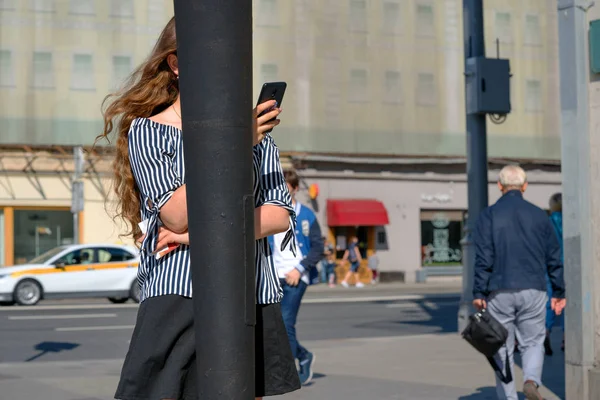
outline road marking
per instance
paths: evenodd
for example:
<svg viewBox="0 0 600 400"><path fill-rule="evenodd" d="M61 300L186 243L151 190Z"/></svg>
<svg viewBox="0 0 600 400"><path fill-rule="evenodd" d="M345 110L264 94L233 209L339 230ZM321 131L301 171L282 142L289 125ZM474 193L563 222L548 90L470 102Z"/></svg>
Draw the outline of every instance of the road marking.
<svg viewBox="0 0 600 400"><path fill-rule="evenodd" d="M458 294L434 294L430 295L407 295L385 296L363 296L349 297L327 298L319 298L315 299L307 298L303 299L302 303L309 304L341 303L356 303L363 302L386 301L417 301L435 298L443 299L452 298L459 298Z"/></svg>
<svg viewBox="0 0 600 400"><path fill-rule="evenodd" d="M91 331L114 330L127 330L132 329L136 326L132 325L119 325L115 326L98 326L76 327L63 327L55 328L55 331L59 332L82 331Z"/></svg>
<svg viewBox="0 0 600 400"><path fill-rule="evenodd" d="M60 310L85 310L108 309L114 310L121 309L136 309L140 306L137 304L128 304L114 305L108 304L104 305L98 304L78 304L76 305L59 305L37 306L14 306L0 307L0 312L22 312L37 311Z"/></svg>
<svg viewBox="0 0 600 400"><path fill-rule="evenodd" d="M110 318L117 317L117 314L69 314L65 315L42 315L20 316L9 316L8 319L11 320L47 320L70 319L75 319Z"/></svg>

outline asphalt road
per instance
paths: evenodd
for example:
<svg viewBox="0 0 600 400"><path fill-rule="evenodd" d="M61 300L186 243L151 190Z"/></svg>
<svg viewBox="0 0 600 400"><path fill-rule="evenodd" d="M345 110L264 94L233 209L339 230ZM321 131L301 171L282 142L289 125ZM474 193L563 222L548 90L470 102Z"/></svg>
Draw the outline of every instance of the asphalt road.
<svg viewBox="0 0 600 400"><path fill-rule="evenodd" d="M0 307L0 362L80 361L124 358L135 322L137 304L112 305L104 301L80 301L48 302L35 307ZM300 312L298 327L300 340L319 340L384 337L451 332L455 332L459 297L450 290L443 294L421 294L389 292L379 288L379 292L334 291L308 294Z"/></svg>

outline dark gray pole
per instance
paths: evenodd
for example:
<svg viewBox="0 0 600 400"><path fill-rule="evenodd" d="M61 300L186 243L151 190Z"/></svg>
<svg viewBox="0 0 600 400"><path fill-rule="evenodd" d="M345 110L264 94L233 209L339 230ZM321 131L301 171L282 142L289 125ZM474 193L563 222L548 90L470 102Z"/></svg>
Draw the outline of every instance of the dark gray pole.
<svg viewBox="0 0 600 400"><path fill-rule="evenodd" d="M458 327L461 332L468 322L468 316L472 310L472 300L473 278L475 254L471 236L479 213L488 205L488 183L486 125L486 114L466 114L467 142L467 166L468 188L468 218L463 241L463 290L458 318ZM464 44L465 70L468 58L485 56L483 8L482 0L463 0Z"/></svg>
<svg viewBox="0 0 600 400"><path fill-rule="evenodd" d="M179 62L188 207L196 338L199 399L254 399L254 334L255 314L253 194L251 112L253 107L252 90L252 0L175 0L175 7Z"/></svg>

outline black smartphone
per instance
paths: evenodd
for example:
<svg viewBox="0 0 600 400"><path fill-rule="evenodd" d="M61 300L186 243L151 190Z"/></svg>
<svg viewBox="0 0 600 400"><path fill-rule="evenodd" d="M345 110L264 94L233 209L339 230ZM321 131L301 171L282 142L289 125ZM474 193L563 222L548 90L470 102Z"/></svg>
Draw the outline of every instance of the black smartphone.
<svg viewBox="0 0 600 400"><path fill-rule="evenodd" d="M286 82L268 82L263 84L257 103L257 105L261 104L269 100L276 100L276 107L281 107L281 106L287 85ZM270 109L265 111L260 115L262 115L270 111Z"/></svg>

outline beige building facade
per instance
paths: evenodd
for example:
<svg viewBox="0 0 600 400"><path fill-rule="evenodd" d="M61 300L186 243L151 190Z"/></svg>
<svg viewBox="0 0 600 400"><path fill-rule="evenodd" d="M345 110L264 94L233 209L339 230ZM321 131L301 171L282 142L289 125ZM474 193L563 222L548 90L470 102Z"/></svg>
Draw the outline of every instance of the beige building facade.
<svg viewBox="0 0 600 400"><path fill-rule="evenodd" d="M350 234L360 234L365 256L376 250L382 271L393 279L415 280L416 272L425 267L461 265L460 241L466 209L465 142L462 16L462 0L254 0L254 87L256 94L264 81L285 80L288 84L281 126L273 133L287 164L297 166L303 179L301 199L315 209L325 233L343 250L344 241ZM21 263L56 245L74 242L75 229L70 209L73 146L84 146L86 154L84 211L77 216L80 242L122 242L123 226L112 218L110 148L91 146L102 127L100 109L104 96L115 90L146 57L163 26L173 14L172 0L0 0L0 266ZM506 161L525 163L532 179L528 199L544 207L550 194L560 190L560 155L556 7L552 0L485 0L486 45L488 56L497 56L511 59L511 100L513 111L503 125L488 124L488 150L494 161L490 175L490 201L496 200L494 169ZM387 224L359 226L333 220L335 202L370 199L387 214ZM320 188L316 199L306 197L310 186Z"/></svg>

